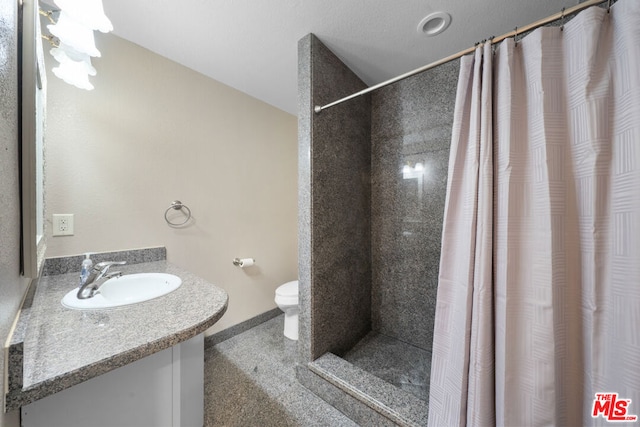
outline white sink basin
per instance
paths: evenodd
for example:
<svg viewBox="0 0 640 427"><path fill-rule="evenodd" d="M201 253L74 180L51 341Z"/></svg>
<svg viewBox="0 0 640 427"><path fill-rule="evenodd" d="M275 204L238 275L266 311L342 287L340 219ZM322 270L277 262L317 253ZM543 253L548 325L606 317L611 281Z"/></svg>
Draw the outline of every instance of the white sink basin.
<svg viewBox="0 0 640 427"><path fill-rule="evenodd" d="M177 289L182 284L182 280L177 276L171 274L161 273L139 273L133 274L125 275L107 280L99 289L99 293L91 298L85 299L77 299L77 293L78 289L76 288L66 294L62 300L62 305L68 308L75 309L103 309L139 303L163 296Z"/></svg>

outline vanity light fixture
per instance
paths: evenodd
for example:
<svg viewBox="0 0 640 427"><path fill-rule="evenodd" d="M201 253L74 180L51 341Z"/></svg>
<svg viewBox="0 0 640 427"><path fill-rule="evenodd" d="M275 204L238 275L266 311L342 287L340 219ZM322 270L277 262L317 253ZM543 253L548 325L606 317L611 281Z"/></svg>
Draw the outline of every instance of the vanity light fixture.
<svg viewBox="0 0 640 427"><path fill-rule="evenodd" d="M443 12L435 12L428 15L419 22L417 29L417 33L425 35L431 37L440 34L446 30L450 24L452 19L450 14Z"/></svg>
<svg viewBox="0 0 640 427"><path fill-rule="evenodd" d="M41 10L40 14L47 17L52 24L46 26L53 36L43 36L55 47L49 51L59 64L52 72L67 83L82 89L91 90L95 87L89 82L89 76L96 76L96 70L91 63L91 57L100 57L102 53L95 47L94 31L109 32L113 30L111 22L104 13L102 0L53 0L60 9L57 21L52 18L53 12L45 12Z"/></svg>

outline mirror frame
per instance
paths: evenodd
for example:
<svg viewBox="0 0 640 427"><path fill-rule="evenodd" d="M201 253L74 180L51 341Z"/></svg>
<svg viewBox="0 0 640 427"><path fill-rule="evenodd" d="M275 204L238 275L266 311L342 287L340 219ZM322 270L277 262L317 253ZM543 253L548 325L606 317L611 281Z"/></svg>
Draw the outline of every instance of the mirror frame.
<svg viewBox="0 0 640 427"><path fill-rule="evenodd" d="M46 244L44 229L44 128L46 113L46 78L39 17L39 6L37 0L21 0L22 15L20 35L21 51L20 95L21 129L21 154L20 167L22 239L21 264L23 277L36 278L43 263Z"/></svg>

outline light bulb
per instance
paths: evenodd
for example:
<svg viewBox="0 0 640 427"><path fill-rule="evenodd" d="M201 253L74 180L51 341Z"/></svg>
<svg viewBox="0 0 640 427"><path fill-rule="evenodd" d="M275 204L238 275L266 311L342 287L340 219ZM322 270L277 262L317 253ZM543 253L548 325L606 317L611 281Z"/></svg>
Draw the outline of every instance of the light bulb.
<svg viewBox="0 0 640 427"><path fill-rule="evenodd" d="M103 9L102 0L55 0L55 4L62 10L78 22L93 30L97 30L106 33L113 30L112 24L105 14Z"/></svg>
<svg viewBox="0 0 640 427"><path fill-rule="evenodd" d="M76 50L68 46L61 42L58 47L50 50L51 55L60 63L71 62L75 62L79 63L83 65L87 74L94 76L97 74L96 69L92 66L90 56L84 53L77 52Z"/></svg>
<svg viewBox="0 0 640 427"><path fill-rule="evenodd" d="M82 89L88 90L92 90L94 89L93 85L89 82L88 75L84 63L72 61L67 61L62 63L57 67L53 68L52 71L57 77L63 80L67 83Z"/></svg>
<svg viewBox="0 0 640 427"><path fill-rule="evenodd" d="M69 15L65 11L61 11L60 15L56 24L46 26L51 33L60 39L61 42L80 53L84 53L94 57L100 57L101 55L95 45L93 30L77 22Z"/></svg>

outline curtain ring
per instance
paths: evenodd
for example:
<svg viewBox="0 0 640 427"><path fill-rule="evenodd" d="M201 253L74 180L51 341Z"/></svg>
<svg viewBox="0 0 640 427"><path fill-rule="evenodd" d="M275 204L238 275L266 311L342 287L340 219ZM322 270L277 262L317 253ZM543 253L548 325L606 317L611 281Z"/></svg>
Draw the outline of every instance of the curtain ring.
<svg viewBox="0 0 640 427"><path fill-rule="evenodd" d="M565 7L563 7L561 13L562 11L561 18L561 22L560 31L563 31L565 22Z"/></svg>
<svg viewBox="0 0 640 427"><path fill-rule="evenodd" d="M495 36L492 35L488 40L489 46L491 47L492 51L492 53L495 53L495 49L493 45L494 44L493 39L494 41Z"/></svg>
<svg viewBox="0 0 640 427"><path fill-rule="evenodd" d="M514 42L517 47L518 41L518 27L516 26L514 30L515 34L514 35Z"/></svg>
<svg viewBox="0 0 640 427"><path fill-rule="evenodd" d="M610 13L611 1L612 0L608 0L607 9L607 13Z"/></svg>

